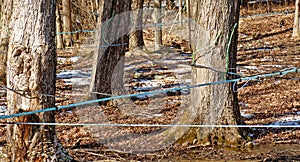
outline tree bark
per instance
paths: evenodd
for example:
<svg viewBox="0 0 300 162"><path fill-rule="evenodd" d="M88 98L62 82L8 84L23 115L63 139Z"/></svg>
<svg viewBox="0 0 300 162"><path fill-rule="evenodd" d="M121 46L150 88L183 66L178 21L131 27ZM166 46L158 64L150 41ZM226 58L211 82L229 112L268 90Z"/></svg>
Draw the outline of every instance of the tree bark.
<svg viewBox="0 0 300 162"><path fill-rule="evenodd" d="M295 5L295 16L294 20L293 33L292 37L299 38L300 36L300 27L299 18L300 20L299 13L299 9L300 5L299 0L296 0Z"/></svg>
<svg viewBox="0 0 300 162"><path fill-rule="evenodd" d="M178 140L179 143L196 143L206 145L215 145L240 146L244 143L247 136L245 130L240 128L221 128L217 125L235 125L243 123L241 117L238 104L237 93L233 91L233 84L221 84L219 85L207 86L195 88L191 90L191 105L187 111L181 116L180 123L187 124L192 123L202 125L210 125L210 127L196 128L191 128L187 130L186 128L180 128L172 129L167 132L169 135L169 140ZM196 23L196 34L195 43L196 58L194 63L203 67L211 67L226 72L229 68L230 72L235 72L236 64L237 42L237 27L239 16L239 0L234 0L230 1L224 0L198 0L192 5L193 11L197 11L194 16ZM226 79L231 79L236 77L204 68L192 67L192 84L196 84L220 81ZM232 40L229 40L233 31ZM209 46L212 47L202 50Z"/></svg>
<svg viewBox="0 0 300 162"><path fill-rule="evenodd" d="M62 27L61 15L60 11L59 6L60 8L60 2L62 1L58 0L56 4L57 5L56 8L56 33L60 33L62 30L61 31ZM63 35L61 34L57 34L56 37L56 47L59 48L64 48L63 39Z"/></svg>
<svg viewBox="0 0 300 162"><path fill-rule="evenodd" d="M50 96L55 94L56 59L55 44L55 1L51 0L14 0L15 5L19 7L13 7L12 14L12 19L10 25L14 30L11 34L8 51L8 70L7 87L16 91L7 91L8 110L8 114L12 114L38 110L55 106L55 98ZM34 161L71 161L72 159L65 151L59 142L56 135L54 126L27 125L17 124L7 126L7 130L8 154L7 161L17 162ZM8 122L40 122L55 123L54 112L48 112L38 114L12 118L8 119Z"/></svg>
<svg viewBox="0 0 300 162"><path fill-rule="evenodd" d="M63 31L66 32L70 32L72 31L71 14L71 0L62 0L62 7L63 23ZM64 44L67 46L71 46L72 44L72 35L70 34L64 34L63 36Z"/></svg>
<svg viewBox="0 0 300 162"><path fill-rule="evenodd" d="M130 41L129 48L131 49L140 48L138 47L142 47L146 44L144 44L143 33L143 8L144 0L135 0L132 4L132 10L134 15L133 20L133 30L130 35Z"/></svg>
<svg viewBox="0 0 300 162"><path fill-rule="evenodd" d="M0 11L1 9L0 16L0 57L0 81L6 84L6 76L7 58L8 45L10 34L10 29L9 24L11 17L11 12L13 5L13 1L7 1L1 0L1 4Z"/></svg>
<svg viewBox="0 0 300 162"><path fill-rule="evenodd" d="M198 37L196 45L196 49L202 49L206 46L212 45L214 47L209 50L196 54L196 59L195 63L204 66L216 68L226 72L230 71L235 72L236 64L237 42L237 25L235 29L234 26L238 24L239 14L239 6L240 2L237 0L228 1L224 0L202 0L193 6L197 6L199 12L196 16L196 21L199 26L197 33ZM242 124L242 122L238 105L237 92L233 92L233 84L223 84L219 85L195 88L191 90L192 111L198 114L196 119L197 123L201 124L220 125L218 124L229 125L233 125ZM200 143L207 144L220 144L239 145L243 143L245 138L244 131L238 128L202 128L200 129L191 129L190 134L195 133L197 139ZM231 79L235 76L224 75L224 73L220 73L204 69L193 67L192 70L192 83L195 84L219 81L225 78L227 79ZM230 43L230 37L233 31L233 38ZM219 33L222 35L215 41Z"/></svg>
<svg viewBox="0 0 300 162"><path fill-rule="evenodd" d="M90 92L95 92L102 93L95 96L98 98L104 98L115 93L116 89L121 89L123 83L124 63L125 53L128 47L129 39L128 32L129 34L129 19L131 0L115 0L113 1L100 1L100 6L99 21L100 19L98 30L97 42L98 47L95 53L93 70L91 78ZM104 105L107 102L103 102Z"/></svg>
<svg viewBox="0 0 300 162"><path fill-rule="evenodd" d="M159 50L162 46L162 27L161 10L161 0L154 0L154 10L153 14L154 24L156 25L155 30L155 50Z"/></svg>
<svg viewBox="0 0 300 162"><path fill-rule="evenodd" d="M183 25L182 22L182 1L184 0L179 0L179 6L178 10L179 14L179 20L181 27Z"/></svg>

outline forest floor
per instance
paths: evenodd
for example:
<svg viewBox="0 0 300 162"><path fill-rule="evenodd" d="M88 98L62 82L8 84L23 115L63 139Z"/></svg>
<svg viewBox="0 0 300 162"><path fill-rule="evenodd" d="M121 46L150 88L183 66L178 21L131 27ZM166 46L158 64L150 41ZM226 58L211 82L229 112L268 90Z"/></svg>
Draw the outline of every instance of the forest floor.
<svg viewBox="0 0 300 162"><path fill-rule="evenodd" d="M139 127L103 126L57 126L57 133L61 142L73 157L79 161L99 161L103 160L114 161L227 161L300 161L300 127L300 100L300 73L291 73L286 75L266 78L239 83L239 104L244 122L248 125L258 125L275 126L266 128L250 128L248 134L255 147L247 149L228 148L217 146L202 146L190 144L180 145L172 141L164 144L164 137L162 132L169 128L150 126ZM247 76L269 73L300 66L300 41L291 39L293 22L293 14L281 14L275 15L241 18L239 26L238 62L237 73ZM91 123L118 124L174 124L180 115L189 104L189 90L177 90L156 95L148 95L133 97L119 101L122 104L107 106L100 106L96 104L87 106L78 106L71 109L59 111L56 116L58 123ZM171 35L164 39L165 46L162 50L151 52L135 50L127 54L125 60L125 86L130 93L144 92L187 85L191 84L190 69L191 53L187 50L188 46L187 39L182 39L178 36ZM57 96L59 96L56 101L58 106L86 100L83 93L87 91L91 69L91 56L88 50L72 49L74 50L58 51L58 63ZM153 31L145 30L145 38L147 49L151 49L153 45ZM0 126L0 145L6 144L5 126ZM1 96L0 114L5 110L5 102ZM281 128L275 127L285 125L294 127ZM176 48L186 47L182 50Z"/></svg>

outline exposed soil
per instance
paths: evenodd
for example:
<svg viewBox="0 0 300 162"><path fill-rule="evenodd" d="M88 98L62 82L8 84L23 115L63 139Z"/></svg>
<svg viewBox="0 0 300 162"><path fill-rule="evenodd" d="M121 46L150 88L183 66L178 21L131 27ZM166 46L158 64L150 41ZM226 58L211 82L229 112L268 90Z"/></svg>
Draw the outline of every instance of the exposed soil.
<svg viewBox="0 0 300 162"><path fill-rule="evenodd" d="M104 126L100 127L90 126L57 126L57 133L62 143L77 161L95 161L99 160L126 161L132 160L141 161L171 161L190 160L237 161L241 160L256 161L300 161L300 128L249 128L249 135L254 144L254 148L243 149L237 148L228 148L217 146L179 145L172 143L163 143L164 138L161 133L167 128L161 127L114 127ZM300 41L291 39L293 20L293 14L269 15L268 16L241 18L239 28L238 63L238 72L246 76L268 73L300 66ZM169 124L176 123L177 118L189 104L189 91L173 91L158 95L138 97L133 97L127 100L122 100L121 104L108 106L98 106L97 104L60 111L56 116L59 123L88 123L133 124ZM239 102L244 121L247 125L291 125L300 126L300 72L285 75L238 83L239 87ZM130 93L149 91L189 84L189 75L188 70L191 56L188 51L182 52L178 46L188 48L188 42L172 35L164 39L166 47L162 50L151 53L136 50L127 57L125 66L128 70L125 74L127 81L125 85ZM57 105L65 105L84 100L82 93L87 87L83 86L76 87L66 83L63 79L57 79ZM82 72L90 73L90 56L85 53L80 65L76 65L71 59L58 64L58 72L75 69L79 66ZM58 51L59 57L71 57L78 54L81 50L70 50L66 51ZM151 49L153 42L153 33L150 29L145 32L147 48ZM5 126L0 126L0 144L5 144ZM0 106L5 105L2 93ZM173 69L186 69L183 71L177 72ZM244 11L244 15L249 14ZM148 81L152 81L150 86Z"/></svg>

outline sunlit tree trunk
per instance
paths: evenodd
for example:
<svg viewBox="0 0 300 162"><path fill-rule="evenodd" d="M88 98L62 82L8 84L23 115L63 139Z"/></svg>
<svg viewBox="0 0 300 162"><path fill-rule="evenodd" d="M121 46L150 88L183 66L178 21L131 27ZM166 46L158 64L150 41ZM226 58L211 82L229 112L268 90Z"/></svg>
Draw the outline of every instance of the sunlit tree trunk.
<svg viewBox="0 0 300 162"><path fill-rule="evenodd" d="M63 27L63 32L70 32L72 31L71 16L71 0L62 0L62 11ZM64 34L63 37L64 44L67 46L71 46L72 44L72 35L70 34Z"/></svg>
<svg viewBox="0 0 300 162"><path fill-rule="evenodd" d="M124 61L126 49L128 48L129 38L128 34L129 32L129 14L131 4L131 0L116 0L112 1L100 1L99 18L99 24L97 28L98 32L97 40L96 44L98 47L95 53L91 83L90 88L90 92L98 92L97 98L103 98L113 94L115 90L122 89L122 84L123 86Z"/></svg>
<svg viewBox="0 0 300 162"><path fill-rule="evenodd" d="M60 10L59 8L61 0L58 0L56 6L57 4L56 9L56 33L60 33L62 31L61 28L62 30L62 26L61 15ZM63 41L63 35L61 34L57 34L56 37L56 42L57 48L64 48Z"/></svg>
<svg viewBox="0 0 300 162"><path fill-rule="evenodd" d="M295 15L294 22L293 31L293 35L291 36L299 38L300 36L300 27L299 18L300 20L299 13L299 9L300 5L299 0L296 0L295 7Z"/></svg>
<svg viewBox="0 0 300 162"><path fill-rule="evenodd" d="M192 69L192 84L196 84L214 82L235 78L233 76L199 67L210 67L225 72L228 70L235 73L237 46L237 27L239 16L239 0L234 0L230 1L226 0L196 0L192 6L194 11L197 11L194 16L196 23L195 49L196 53L195 65L201 65ZM211 125L201 128L191 128L187 130L186 128L178 128L168 131L172 140L179 138L179 143L195 143L207 145L215 145L240 146L245 142L246 136L246 131L240 128L221 128L217 125L233 125L242 124L242 121L238 104L237 93L233 91L233 84L224 84L199 87L191 90L191 104L188 110L181 117L180 123L190 123L202 125ZM233 39L230 41L231 33Z"/></svg>
<svg viewBox="0 0 300 162"><path fill-rule="evenodd" d="M10 22L11 29L15 29L11 32L8 51L8 66L7 87L15 91L7 91L7 98L8 114L12 114L38 110L55 106L55 98L51 96L55 95L55 70L56 66L55 37L55 1L51 0L13 0L15 5L12 11L12 19ZM71 161L72 159L64 150L62 146L58 141L54 126L13 124L7 126L7 148L8 152L7 161L16 162L23 162L27 161L31 162L42 161ZM35 123L40 122L55 123L54 112L41 113L8 119L8 122L31 122Z"/></svg>
<svg viewBox="0 0 300 162"><path fill-rule="evenodd" d="M182 1L184 0L179 0L179 6L178 10L179 14L179 19L180 25L184 25L182 23Z"/></svg>
<svg viewBox="0 0 300 162"><path fill-rule="evenodd" d="M130 44L129 48L132 49L139 48L137 47L142 47L146 44L144 44L143 35L143 8L144 0L134 0L132 4L132 10L134 15L133 20L133 30L130 35Z"/></svg>
<svg viewBox="0 0 300 162"><path fill-rule="evenodd" d="M162 16L161 11L161 0L154 0L154 10L153 14L154 24L156 24L155 31L155 50L159 50L161 48L162 44L162 19L161 14Z"/></svg>

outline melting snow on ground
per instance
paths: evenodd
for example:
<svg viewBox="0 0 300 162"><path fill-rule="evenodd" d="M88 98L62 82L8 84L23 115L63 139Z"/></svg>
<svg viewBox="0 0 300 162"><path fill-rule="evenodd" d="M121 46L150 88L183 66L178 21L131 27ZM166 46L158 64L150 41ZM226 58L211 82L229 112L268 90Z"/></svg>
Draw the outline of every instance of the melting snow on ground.
<svg viewBox="0 0 300 162"><path fill-rule="evenodd" d="M58 63L63 64L67 61L75 62L79 60L81 57L79 56L76 56L68 58L62 57L58 57L57 59Z"/></svg>
<svg viewBox="0 0 300 162"><path fill-rule="evenodd" d="M7 107L5 106L0 106L0 115L5 115L6 109L7 111Z"/></svg>
<svg viewBox="0 0 300 162"><path fill-rule="evenodd" d="M62 72L57 74L57 79L62 79L64 80L66 84L73 85L82 86L89 85L90 83L90 77L91 73L89 72L83 72L80 70L68 70L66 71L62 71Z"/></svg>
<svg viewBox="0 0 300 162"><path fill-rule="evenodd" d="M269 125L275 125L273 126L282 125L299 125L300 123L300 116L299 114L300 112L298 112L297 115L291 115L284 117L279 118L278 121L272 123Z"/></svg>
<svg viewBox="0 0 300 162"><path fill-rule="evenodd" d="M268 125L275 126L279 126L284 125L282 126L293 125L300 125L300 112L298 112L292 115L288 115L283 117L279 117L276 121ZM241 111L241 116L245 118L251 118L255 116L254 114L246 113L247 110L241 110L240 113Z"/></svg>
<svg viewBox="0 0 300 162"><path fill-rule="evenodd" d="M247 118L251 118L255 116L256 115L252 114L246 113L246 110L241 110L240 112L242 117Z"/></svg>

